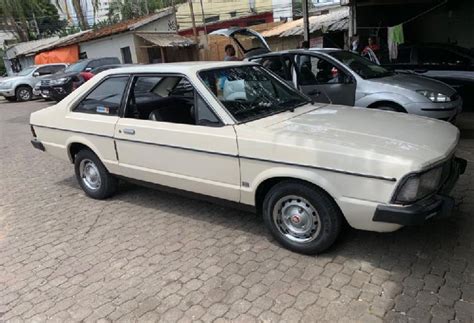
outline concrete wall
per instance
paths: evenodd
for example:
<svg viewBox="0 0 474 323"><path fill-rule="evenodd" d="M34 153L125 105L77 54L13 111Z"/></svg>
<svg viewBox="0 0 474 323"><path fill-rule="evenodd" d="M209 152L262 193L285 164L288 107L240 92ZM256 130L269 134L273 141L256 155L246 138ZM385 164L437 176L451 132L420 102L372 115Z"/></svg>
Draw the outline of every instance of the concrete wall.
<svg viewBox="0 0 474 323"><path fill-rule="evenodd" d="M133 32L127 32L125 33L119 34L108 37L95 40L83 43L80 44L80 53L86 52L88 58L113 57L119 58L122 62L122 57L120 49L121 48L129 46L130 48L133 63L138 63L137 58Z"/></svg>

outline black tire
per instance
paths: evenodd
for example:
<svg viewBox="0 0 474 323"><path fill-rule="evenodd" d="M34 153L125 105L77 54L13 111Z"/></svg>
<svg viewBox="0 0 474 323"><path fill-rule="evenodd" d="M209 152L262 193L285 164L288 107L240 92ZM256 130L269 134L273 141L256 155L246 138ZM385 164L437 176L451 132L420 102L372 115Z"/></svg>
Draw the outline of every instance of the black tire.
<svg viewBox="0 0 474 323"><path fill-rule="evenodd" d="M343 223L343 216L339 208L332 198L325 191L306 183L296 181L288 180L275 185L266 195L263 202L263 217L265 224L275 239L284 246L293 251L304 254L317 254L322 252L329 248L335 241L339 234ZM284 212L297 212L302 216L296 215L292 215L287 218L291 225L295 225L307 223L311 226L306 230L313 230L307 233L308 238L304 242L305 236L298 237L294 235L281 219ZM307 209L310 212L304 212L305 216L301 215L300 211L293 211L291 208ZM283 233L283 227L288 229L287 234ZM297 205L302 205L301 208Z"/></svg>
<svg viewBox="0 0 474 323"><path fill-rule="evenodd" d="M20 102L30 101L33 97L32 91L31 87L27 86L20 86L16 88L15 93L16 99L19 103Z"/></svg>
<svg viewBox="0 0 474 323"><path fill-rule="evenodd" d="M11 97L5 97L6 100L10 102L16 102L16 100L17 100L15 96Z"/></svg>
<svg viewBox="0 0 474 323"><path fill-rule="evenodd" d="M87 149L83 149L77 153L74 160L76 177L80 186L89 197L96 199L105 199L113 195L117 191L118 182L117 178L110 174L97 156L91 151ZM97 176L85 176L87 166L88 174L94 174ZM92 185L96 183L96 187Z"/></svg>

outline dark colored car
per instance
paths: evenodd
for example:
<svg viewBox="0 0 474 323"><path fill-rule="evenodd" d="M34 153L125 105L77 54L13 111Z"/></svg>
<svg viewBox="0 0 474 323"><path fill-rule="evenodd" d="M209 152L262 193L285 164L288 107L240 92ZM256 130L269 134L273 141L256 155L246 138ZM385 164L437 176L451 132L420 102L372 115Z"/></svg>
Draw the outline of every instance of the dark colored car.
<svg viewBox="0 0 474 323"><path fill-rule="evenodd" d="M106 58L87 59L81 60L76 63L69 66L61 73L56 73L53 77L42 80L40 86L41 95L47 96L58 102L60 101L85 82L86 80L81 74L85 72L89 72L101 66L115 64L120 64L120 60L115 57L104 57Z"/></svg>
<svg viewBox="0 0 474 323"><path fill-rule="evenodd" d="M399 45L398 56L396 62L387 63L383 65L399 72L405 72L414 73L419 75L436 79L448 84L454 88L462 97L464 104L464 108L474 109L474 51L469 49L454 45L433 43L424 43L426 44L408 45Z"/></svg>

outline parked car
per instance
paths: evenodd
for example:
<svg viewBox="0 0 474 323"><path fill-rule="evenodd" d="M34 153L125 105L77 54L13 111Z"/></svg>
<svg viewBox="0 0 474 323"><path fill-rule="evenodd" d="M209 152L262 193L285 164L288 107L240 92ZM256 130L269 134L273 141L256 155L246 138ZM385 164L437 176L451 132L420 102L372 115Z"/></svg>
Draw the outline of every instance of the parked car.
<svg viewBox="0 0 474 323"><path fill-rule="evenodd" d="M448 84L458 92L462 98L464 103L464 107L470 108L474 108L474 51L463 47L448 44L424 43L425 44L402 45L399 46L397 61L382 65L399 72L408 72L427 77L433 78Z"/></svg>
<svg viewBox="0 0 474 323"><path fill-rule="evenodd" d="M9 101L28 101L34 98L33 89L39 80L56 73L64 70L67 66L67 64L57 63L59 64L50 64L30 66L21 71L14 76L3 78L0 82L0 96L2 96Z"/></svg>
<svg viewBox="0 0 474 323"><path fill-rule="evenodd" d="M80 74L84 72L89 72L94 68L104 65L115 64L119 64L120 60L115 57L104 57L106 58L85 59L81 60L65 69L63 73L57 73L53 77L42 80L40 84L39 89L42 95L49 97L58 102L60 101L77 88L87 80Z"/></svg>
<svg viewBox="0 0 474 323"><path fill-rule="evenodd" d="M338 236L345 219L354 228L381 232L394 231L405 225L420 224L429 219L448 215L455 202L446 196L466 167L466 161L455 156L460 131L451 124L437 120L404 114L315 103L258 64L237 62L190 62L177 64L163 64L114 69L99 74L58 104L31 114L32 143L34 147L74 164L77 181L86 194L96 200L112 196L117 189L118 178L147 182L247 207L262 213L266 225L277 240L289 249L308 254L321 252L330 247Z"/></svg>
<svg viewBox="0 0 474 323"><path fill-rule="evenodd" d="M247 48L242 45L241 51L247 53L245 56L248 60L258 62L292 84L298 89L311 97L315 102L331 103L409 113L435 118L447 121L453 121L462 110L462 100L458 93L451 87L441 82L420 76L394 73L354 53L338 49L319 49L315 48L272 52L266 42L255 36L251 42L247 40ZM234 43L244 44L243 38L249 30L245 28L232 28L212 32L230 37ZM264 54L253 55L257 52Z"/></svg>
<svg viewBox="0 0 474 323"><path fill-rule="evenodd" d="M311 49L309 50L291 50L252 57L250 60L259 62L286 80L293 82L294 86L318 102L339 104L415 114L439 119L452 122L462 110L462 99L456 91L445 83L419 76L395 73L371 62L355 53L337 49Z"/></svg>

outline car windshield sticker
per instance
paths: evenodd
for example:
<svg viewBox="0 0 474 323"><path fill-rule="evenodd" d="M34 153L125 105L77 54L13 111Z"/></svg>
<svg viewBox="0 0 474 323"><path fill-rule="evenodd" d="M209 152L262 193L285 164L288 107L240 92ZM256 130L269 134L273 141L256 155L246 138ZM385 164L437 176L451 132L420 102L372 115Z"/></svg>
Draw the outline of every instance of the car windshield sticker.
<svg viewBox="0 0 474 323"><path fill-rule="evenodd" d="M97 106L96 110L98 113L102 113L109 114L109 108L107 107L101 106Z"/></svg>

